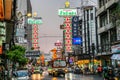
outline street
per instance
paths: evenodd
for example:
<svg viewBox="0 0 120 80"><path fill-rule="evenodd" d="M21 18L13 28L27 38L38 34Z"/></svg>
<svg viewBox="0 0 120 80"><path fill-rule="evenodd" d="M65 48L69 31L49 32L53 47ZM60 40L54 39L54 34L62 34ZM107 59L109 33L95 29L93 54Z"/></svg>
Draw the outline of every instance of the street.
<svg viewBox="0 0 120 80"><path fill-rule="evenodd" d="M55 79L52 78L58 78L56 79L59 80L103 80L103 78L97 75L87 75L77 74L69 73L64 76L66 77L57 77L47 76L42 80L53 80L51 79L55 80L57 80Z"/></svg>

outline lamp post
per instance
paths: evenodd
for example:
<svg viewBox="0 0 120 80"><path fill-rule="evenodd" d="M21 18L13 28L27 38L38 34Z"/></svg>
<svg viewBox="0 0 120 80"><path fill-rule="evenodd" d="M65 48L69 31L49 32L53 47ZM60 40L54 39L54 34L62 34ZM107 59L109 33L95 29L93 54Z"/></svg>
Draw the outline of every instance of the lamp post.
<svg viewBox="0 0 120 80"><path fill-rule="evenodd" d="M95 51L95 46L93 42L92 45L92 50L93 62L93 68L92 66L93 70L93 75L95 71L94 70L94 61L95 57L95 53L94 49Z"/></svg>

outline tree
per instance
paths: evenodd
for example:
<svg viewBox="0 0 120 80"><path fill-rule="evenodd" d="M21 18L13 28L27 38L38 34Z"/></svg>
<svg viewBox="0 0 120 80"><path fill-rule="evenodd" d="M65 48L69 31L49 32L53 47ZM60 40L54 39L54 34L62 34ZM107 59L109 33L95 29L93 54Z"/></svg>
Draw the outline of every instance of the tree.
<svg viewBox="0 0 120 80"><path fill-rule="evenodd" d="M114 12L113 10L110 16L111 17L113 26L119 26L120 24L120 1L119 1L116 6L114 10Z"/></svg>
<svg viewBox="0 0 120 80"><path fill-rule="evenodd" d="M27 62L27 58L25 58L24 54L25 56L25 48L21 46L16 45L14 46L8 51L7 52L7 56L9 60L13 61L13 64L18 63L19 63L20 66L22 66L26 64Z"/></svg>

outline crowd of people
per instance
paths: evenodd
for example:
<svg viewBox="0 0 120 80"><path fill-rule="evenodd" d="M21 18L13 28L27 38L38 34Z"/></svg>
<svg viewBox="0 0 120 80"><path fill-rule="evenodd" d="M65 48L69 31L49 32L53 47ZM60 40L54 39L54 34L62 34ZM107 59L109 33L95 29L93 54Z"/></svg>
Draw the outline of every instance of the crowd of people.
<svg viewBox="0 0 120 80"><path fill-rule="evenodd" d="M96 68L97 73L99 76L103 76L104 80L115 80L116 77L119 78L119 80L120 80L120 74L120 70L114 70L116 69L111 66L107 66L103 67L99 65L98 64L97 70Z"/></svg>

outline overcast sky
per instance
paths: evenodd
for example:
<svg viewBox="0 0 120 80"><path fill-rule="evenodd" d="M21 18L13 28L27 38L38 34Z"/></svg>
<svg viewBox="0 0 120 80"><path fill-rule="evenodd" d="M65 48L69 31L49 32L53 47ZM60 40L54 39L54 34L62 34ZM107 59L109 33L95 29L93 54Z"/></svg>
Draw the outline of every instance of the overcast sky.
<svg viewBox="0 0 120 80"><path fill-rule="evenodd" d="M40 25L39 28L39 42L40 50L46 53L48 53L51 49L55 48L54 43L58 40L62 41L62 29L61 31L59 27L63 22L63 18L58 16L57 12L59 8L64 8L64 4L66 0L31 0L32 7L32 11L35 12L37 12L38 16L42 17L43 22L44 23ZM70 6L71 8L80 7L81 3L81 0L69 0L70 2ZM91 3L89 1L89 5L90 4L92 3L92 4L96 5L97 0L91 0ZM44 37L44 36L48 36L49 37ZM85 1L87 0L82 0Z"/></svg>

